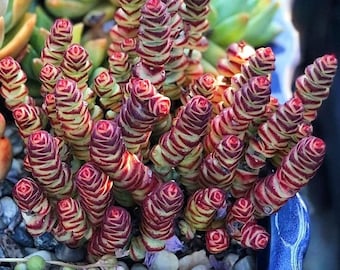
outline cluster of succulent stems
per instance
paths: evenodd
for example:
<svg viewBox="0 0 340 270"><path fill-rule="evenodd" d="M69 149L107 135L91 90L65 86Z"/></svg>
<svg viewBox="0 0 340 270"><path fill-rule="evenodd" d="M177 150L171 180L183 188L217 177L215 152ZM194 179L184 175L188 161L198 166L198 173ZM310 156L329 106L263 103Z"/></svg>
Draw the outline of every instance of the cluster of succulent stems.
<svg viewBox="0 0 340 270"><path fill-rule="evenodd" d="M49 231L59 241L72 247L87 246L88 260L93 263L105 255L113 255L124 249L133 261L143 260L147 254L165 249L168 240L177 237L186 243L194 238L197 231L205 232L206 250L213 255L223 252L233 243L256 250L265 248L269 241L269 233L256 221L276 212L305 185L310 181L321 164L325 154L325 143L320 139L312 135L312 124L323 101L327 98L337 66L335 55L325 55L316 59L297 80L293 96L282 105L271 94L271 75L275 70L275 55L270 47L255 48L243 41L230 44L215 64L214 72L207 72L201 54L208 49L209 40L205 34L208 30L209 0L202 1L120 0L114 18L116 22L109 32L110 44L107 49L106 65L94 67L87 50L80 44L73 42L73 23L65 18L57 19L50 28L39 59L40 101L30 96L26 73L17 60L9 56L0 59L0 93L12 115L26 148L24 164L29 176L19 180L13 189L13 196L22 213L28 232L35 237ZM175 227L179 228L180 235L175 235ZM139 224L133 222L137 215Z"/></svg>

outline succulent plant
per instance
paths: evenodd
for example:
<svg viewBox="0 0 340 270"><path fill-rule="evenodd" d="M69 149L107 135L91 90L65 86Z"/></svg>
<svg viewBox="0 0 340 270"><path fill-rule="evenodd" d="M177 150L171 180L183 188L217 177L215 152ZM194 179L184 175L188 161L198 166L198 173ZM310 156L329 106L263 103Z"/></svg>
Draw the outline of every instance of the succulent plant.
<svg viewBox="0 0 340 270"><path fill-rule="evenodd" d="M212 254L217 254L221 253L226 250L227 250L230 244L230 238L227 232L224 228L215 228L217 229L212 229L207 231L205 236L206 246L207 251Z"/></svg>
<svg viewBox="0 0 340 270"><path fill-rule="evenodd" d="M45 232L51 231L56 221L56 216L52 212L52 206L44 192L44 190L40 187L36 181L31 178L21 178L17 183L12 192L13 196L21 210L22 215L26 225L27 230L32 236L39 235Z"/></svg>
<svg viewBox="0 0 340 270"><path fill-rule="evenodd" d="M89 221L94 228L100 225L104 215L107 207L112 203L113 197L112 191L113 183L110 179L108 175L103 172L94 164L90 162L87 162L80 167L75 177L75 182L79 195L79 199L81 207L85 210ZM94 193L98 196L93 196Z"/></svg>
<svg viewBox="0 0 340 270"><path fill-rule="evenodd" d="M78 18L85 16L92 9L97 5L98 5L100 1L99 0L95 1L81 0L83 1L67 1L61 0L55 1L45 0L44 3L46 7L47 10L57 17L67 17L71 19Z"/></svg>
<svg viewBox="0 0 340 270"><path fill-rule="evenodd" d="M234 181L235 175L239 162L243 155L244 149L244 144L240 138L235 135L230 134L223 137L217 146L215 150L207 155L202 162L199 169L200 170L199 179L199 184L204 187L218 187L223 189L227 189L231 186Z"/></svg>
<svg viewBox="0 0 340 270"><path fill-rule="evenodd" d="M125 247L131 233L132 226L131 225L131 217L129 213L124 208L116 206L111 206L106 209L105 214L104 222L101 223L100 228L96 232L91 238L88 245L88 251L90 255L95 256L101 256L106 254L110 254L114 253L116 249Z"/></svg>
<svg viewBox="0 0 340 270"><path fill-rule="evenodd" d="M58 241L73 247L87 245L88 259L93 267L107 265L114 267L119 254L134 261L142 260L152 253L163 250L174 238L186 244L203 234L206 250L212 254L219 254L235 244L256 250L266 248L270 235L257 221L277 211L306 184L310 181L321 164L325 153L324 141L312 135L311 128L317 110L328 94L337 66L335 55L325 55L315 60L296 81L295 96L281 105L271 94L271 75L275 68L275 55L270 47L255 48L244 41L231 43L222 53L209 51L209 38L221 34L218 29L230 23L216 17L211 25L215 30L209 37L209 1L119 0L112 4L117 7L114 17L116 24L111 27L105 50L105 60L94 63L91 46L79 37L79 27L66 18L58 18L51 24L41 49L35 58L39 98L32 97L28 77L20 62L10 56L0 59L0 92L26 146L24 164L29 176L18 180L13 190L13 196L21 211L28 231L35 236L49 231ZM234 1L229 12L236 12L228 19L235 22L239 19L238 9L257 15L242 32L252 40L255 25L268 24L260 14L264 11L272 15L278 5L260 1L248 1L244 8ZM73 16L80 17L90 12L88 1L47 1L52 9L52 4L62 7L73 4L83 7ZM206 50L214 62L213 73L205 71L206 64L201 52ZM213 9L223 3L217 0L212 2ZM54 6L54 14L64 11Z"/></svg>
<svg viewBox="0 0 340 270"><path fill-rule="evenodd" d="M254 46L263 46L269 43L275 36L279 34L282 29L273 21L273 19L279 7L279 2L277 1L260 0L252 1L245 1L241 3L233 1L211 0L211 11L208 18L209 18L210 27L209 40L220 45L223 49L232 43L244 40ZM220 35L220 30L231 28L228 32L223 35ZM223 8L227 6L229 8Z"/></svg>
<svg viewBox="0 0 340 270"><path fill-rule="evenodd" d="M308 180L312 178L321 164L325 153L325 143L319 138L312 136L304 137L296 144L282 161L280 166L274 173L269 175L262 179L259 179L250 189L247 196L251 201L255 208L255 216L264 216L269 215L276 211L290 198L295 195Z"/></svg>
<svg viewBox="0 0 340 270"><path fill-rule="evenodd" d="M172 168L179 164L196 146L200 144L201 138L205 135L212 108L211 104L205 97L198 95L192 98L187 104L180 108L173 125L170 130L163 134L159 141L159 143L152 148L150 152L150 158L154 165L155 171L167 178L171 172Z"/></svg>
<svg viewBox="0 0 340 270"><path fill-rule="evenodd" d="M6 56L18 57L24 50L29 40L34 29L37 17L35 14L28 12L28 10L32 2L33 1L27 1L17 0L11 1L5 0L1 1L0 22L0 59Z"/></svg>
<svg viewBox="0 0 340 270"><path fill-rule="evenodd" d="M184 195L178 184L174 182L169 182L162 184L157 188L147 197L143 200L142 209L142 217L140 225L141 239L146 251L151 252L159 251L165 249L166 240L170 239L174 235L175 221L183 206L184 202Z"/></svg>

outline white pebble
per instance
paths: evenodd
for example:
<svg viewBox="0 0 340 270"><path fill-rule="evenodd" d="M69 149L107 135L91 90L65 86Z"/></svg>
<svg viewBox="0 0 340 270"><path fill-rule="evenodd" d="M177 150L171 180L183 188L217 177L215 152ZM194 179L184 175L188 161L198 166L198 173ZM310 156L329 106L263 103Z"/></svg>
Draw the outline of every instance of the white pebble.
<svg viewBox="0 0 340 270"><path fill-rule="evenodd" d="M0 213L2 214L1 217L2 221L7 225L9 225L16 217L19 213L19 208L11 197L6 196L0 199Z"/></svg>
<svg viewBox="0 0 340 270"><path fill-rule="evenodd" d="M190 270L194 267L198 265L203 265L207 267L209 269L212 267L206 254L206 252L205 250L201 250L193 253L184 257L179 260L179 270Z"/></svg>
<svg viewBox="0 0 340 270"><path fill-rule="evenodd" d="M118 261L117 264L116 270L129 270L129 268L126 263L122 261Z"/></svg>
<svg viewBox="0 0 340 270"><path fill-rule="evenodd" d="M155 258L150 268L150 270L177 270L179 266L179 264L177 256L174 254L165 250L162 250L155 255Z"/></svg>
<svg viewBox="0 0 340 270"><path fill-rule="evenodd" d="M210 268L208 266L200 264L201 265L197 265L195 266L190 270L209 270Z"/></svg>

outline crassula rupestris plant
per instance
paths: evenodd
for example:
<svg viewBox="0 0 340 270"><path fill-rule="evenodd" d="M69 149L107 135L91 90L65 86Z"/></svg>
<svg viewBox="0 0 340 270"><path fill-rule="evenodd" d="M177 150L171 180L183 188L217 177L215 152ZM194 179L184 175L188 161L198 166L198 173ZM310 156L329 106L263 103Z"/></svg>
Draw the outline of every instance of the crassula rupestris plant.
<svg viewBox="0 0 340 270"><path fill-rule="evenodd" d="M107 255L122 256L128 260L141 261L168 247L173 240L187 244L203 233L206 251L211 254L223 253L232 245L258 250L267 247L270 235L257 219L273 214L311 180L322 162L325 152L325 143L311 134L312 123L322 102L326 98L337 68L337 60L334 55L324 55L314 61L296 81L296 90L293 97L281 105L271 94L271 75L275 68L275 55L270 47L253 48L244 41L230 45L216 67L216 73L208 73L204 71L201 53L206 47L205 31L210 27L207 20L209 1L183 1L180 6L174 1L147 0L143 1L118 1L121 6L115 14L116 24L111 28L106 64L94 70L88 53L82 45L72 42L72 22L65 18L56 20L50 30L40 57L41 103L30 97L26 81L27 77L19 62L10 56L0 59L0 93L13 117L25 145L25 168L30 176L19 180L13 190L13 196L23 215L28 231L35 236L48 231L59 241L73 247L87 246L88 262L94 262Z"/></svg>

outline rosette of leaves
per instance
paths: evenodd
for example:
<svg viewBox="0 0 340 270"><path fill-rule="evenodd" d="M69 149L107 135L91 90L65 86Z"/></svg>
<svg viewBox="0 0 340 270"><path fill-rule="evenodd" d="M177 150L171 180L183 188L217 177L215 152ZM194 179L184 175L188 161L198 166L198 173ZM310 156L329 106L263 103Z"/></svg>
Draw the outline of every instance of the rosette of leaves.
<svg viewBox="0 0 340 270"><path fill-rule="evenodd" d="M255 209L252 203L249 199L245 198L238 198L232 205L226 217L225 224L227 233L231 238L242 246L256 250L262 249L266 247L268 243L270 238L269 234L264 227L258 224L255 218L254 213Z"/></svg>
<svg viewBox="0 0 340 270"><path fill-rule="evenodd" d="M230 244L230 238L225 228L215 228L215 229L211 229L206 232L205 237L206 247L207 251L211 254L219 254L228 249L228 248Z"/></svg>
<svg viewBox="0 0 340 270"><path fill-rule="evenodd" d="M94 126L91 135L89 150L91 161L95 163L98 167L111 177L114 181L115 199L125 206L130 206L136 202L140 204L144 199L153 189L159 185L159 180L155 176L155 175L138 157L127 150L122 135L121 129L116 122L105 120L99 120ZM126 192L127 192L131 195L129 196Z"/></svg>
<svg viewBox="0 0 340 270"><path fill-rule="evenodd" d="M85 241L90 239L93 233L93 229L90 223L88 222L85 210L81 206L80 201L71 197L66 197L59 200L56 205L57 221L58 223L54 231L57 239L59 238L62 242L66 243L71 246L77 246L81 245Z"/></svg>
<svg viewBox="0 0 340 270"><path fill-rule="evenodd" d="M248 189L256 181L261 169L265 167L267 161L274 157L277 153L283 149L288 150L290 146L289 143L292 139L292 136L297 133L299 124L302 123L303 110L302 101L298 98L291 98L283 104L280 104L278 108L272 113L268 119L257 127L256 131L256 135L249 136L248 146L245 150L244 157L244 165L238 168L237 167L231 191L234 197L242 197Z"/></svg>
<svg viewBox="0 0 340 270"><path fill-rule="evenodd" d="M246 247L252 248L254 250L259 250L263 249L268 245L269 241L269 234L264 227L261 226L255 223L246 223L242 229L242 234L240 242L241 246Z"/></svg>
<svg viewBox="0 0 340 270"><path fill-rule="evenodd" d="M141 9L140 25L138 30L136 50L140 59L134 69L134 75L137 77L150 80L157 90L160 90L166 78L164 66L168 61L170 57L170 52L172 48L172 39L170 39L171 32L170 23L170 15L165 4L160 0L147 0Z"/></svg>
<svg viewBox="0 0 340 270"><path fill-rule="evenodd" d="M66 39L62 29L66 30L66 25L62 26L60 23L58 27L50 28L56 24L53 24L62 18L71 20L75 27L70 27L72 41L74 43L80 44L86 48L93 65L90 71L102 64L106 56L106 50L109 43L107 39L108 30L105 30L105 24L111 21L117 8L115 3L107 1L67 1L43 1L20 1L3 1L8 3L7 12L3 23L0 23L0 28L7 21L11 20L7 27L9 27L22 17L23 17L16 25L15 30L10 30L9 33L0 31L5 37L2 50L4 53L1 58L9 54L19 60L27 75L31 93L35 98L39 98L39 78L40 70L45 62L40 57L45 46L45 40L49 38L51 32L55 33L54 37L59 35L56 33L62 34L57 39L53 46L57 44L61 45L61 49L59 53L64 51L63 45L71 41ZM22 15L24 11L29 11Z"/></svg>
<svg viewBox="0 0 340 270"><path fill-rule="evenodd" d="M204 188L198 190L193 194L189 197L184 213L184 221L188 224L190 229L194 231L197 230L204 231L211 228L212 223L216 217L218 211L226 207L226 193L222 189L214 187L210 187ZM187 233L186 230L182 230L183 235L188 235L188 231Z"/></svg>
<svg viewBox="0 0 340 270"><path fill-rule="evenodd" d="M270 80L271 75L275 68L275 55L270 47L265 47L256 49L244 42L232 43L227 49L227 55L218 58L217 69L219 73L218 78L218 89L213 98L215 114L219 114L224 108L232 106L234 102L234 93L241 88L250 78L258 76L264 76Z"/></svg>
<svg viewBox="0 0 340 270"><path fill-rule="evenodd" d="M165 248L165 241L174 236L175 222L184 204L184 195L178 184L172 181L167 183L162 184L156 189L143 201L142 208L142 218L140 226L141 238L147 252L159 251Z"/></svg>
<svg viewBox="0 0 340 270"><path fill-rule="evenodd" d="M52 231L54 225L56 221L56 217L52 212L52 206L49 201L42 188L38 184L37 182L32 179L28 178L22 178L17 182L12 191L13 197L21 211L22 216L25 222L27 230L32 236L37 236L42 234L46 232Z"/></svg>
<svg viewBox="0 0 340 270"><path fill-rule="evenodd" d="M218 187L227 191L231 186L234 180L237 167L242 157L243 157L244 145L243 141L235 135L226 135L219 143L214 151L205 156L200 166L199 171L198 181L201 186L206 187Z"/></svg>
<svg viewBox="0 0 340 270"><path fill-rule="evenodd" d="M295 195L315 174L321 164L325 154L325 144L322 139L313 136L309 136L302 139L292 148L288 154L282 161L280 165L274 173L267 176L256 183L249 191L247 195L255 207L255 215L259 217L270 215L278 210L287 200Z"/></svg>
<svg viewBox="0 0 340 270"><path fill-rule="evenodd" d="M331 54L316 58L312 64L311 64L306 67L304 73L297 78L295 82L295 86L296 90L294 93L295 96L299 97L304 105L304 117L308 122L312 122L316 118L318 109L322 104L323 100L324 100L328 97L330 88L337 69L338 62L335 56Z"/></svg>
<svg viewBox="0 0 340 270"><path fill-rule="evenodd" d="M109 68L110 73L113 75L117 82L119 84L123 86L126 85L126 88L128 88L128 84L129 80L132 76L131 71L133 66L129 60L129 56L126 52L116 51L111 54L110 55L110 51L108 51L109 56L108 60ZM127 90L123 93L127 94L128 90Z"/></svg>
<svg viewBox="0 0 340 270"><path fill-rule="evenodd" d="M182 103L182 104L186 104L193 96L198 95L204 96L206 98L211 102L212 102L217 90L217 82L216 77L209 73L204 73L196 79L192 81L189 85L185 87L182 91L180 99Z"/></svg>
<svg viewBox="0 0 340 270"><path fill-rule="evenodd" d="M119 85L117 80L111 69L111 73L109 69L103 69L95 76L92 87L94 92L99 99L99 104L102 109L106 119L111 119L115 118L118 114L121 108L124 95L123 90Z"/></svg>
<svg viewBox="0 0 340 270"><path fill-rule="evenodd" d="M145 79L131 78L132 88L129 97L121 109L117 118L118 124L121 128L121 130L127 149L132 153L139 154L149 148L149 142L152 131L155 125L169 114L171 102L169 98L159 93L154 85L149 80ZM142 153L144 157L148 155Z"/></svg>
<svg viewBox="0 0 340 270"><path fill-rule="evenodd" d="M114 15L114 19L116 23L110 30L109 34L110 38L110 43L108 52L109 56L110 56L116 52L122 52L127 53L125 50L125 46L122 46L127 40L136 46L136 39L138 32L139 25L139 21L141 16L141 9L145 2L144 0L135 0L131 1L121 0L117 0L118 8Z"/></svg>
<svg viewBox="0 0 340 270"><path fill-rule="evenodd" d="M231 43L227 48L226 46L225 54L224 56L220 56L215 59L209 59L210 61L212 60L216 62L216 68L219 73L225 77L230 78L234 75L240 73L241 71L242 64L248 61L250 57L256 54L255 48L248 43L244 41L236 42Z"/></svg>
<svg viewBox="0 0 340 270"><path fill-rule="evenodd" d="M34 28L36 23L36 14L28 12L32 1L18 0L5 0L1 2L0 17L0 60L6 56L19 57L20 53L24 51L29 41Z"/></svg>
<svg viewBox="0 0 340 270"><path fill-rule="evenodd" d="M248 199L241 197L243 198L236 199L235 201L229 209L229 210L226 217L226 229L228 233L231 237L237 241L241 240L242 233L242 229L244 225L250 222L254 222L254 212L255 210L253 205L251 201Z"/></svg>
<svg viewBox="0 0 340 270"><path fill-rule="evenodd" d="M200 144L201 138L205 135L212 109L211 103L205 98L203 96L197 95L191 99L188 103L179 110L171 128L168 132L164 133L159 140L159 143L152 148L150 154L150 160L154 163L156 172L165 177L171 177L172 168L179 164L192 150L195 147Z"/></svg>
<svg viewBox="0 0 340 270"><path fill-rule="evenodd" d="M39 130L32 133L29 137L27 143L27 152L25 166L26 168L39 183L49 195L50 197L59 198L67 196L72 196L75 186L72 177L71 167L62 161L62 157L59 153L59 148L57 139L44 130Z"/></svg>
<svg viewBox="0 0 340 270"><path fill-rule="evenodd" d="M210 5L209 7L210 0L193 1L191 0L184 0L183 3L180 7L179 11L184 23L187 25L188 29L186 30L186 34L188 37L187 46L191 49L195 49L199 51L204 51L208 45L206 38L203 34L209 29L209 23L207 19L210 9Z"/></svg>
<svg viewBox="0 0 340 270"><path fill-rule="evenodd" d="M245 158L247 163L250 168L257 169L264 167L266 159L274 156L276 152L288 147L288 143L291 138L297 131L299 123L301 123L303 115L303 108L301 100L298 97L290 99L283 104L279 106L275 112L273 112L269 118L257 128L257 138L253 137L250 138L248 147L245 154Z"/></svg>
<svg viewBox="0 0 340 270"><path fill-rule="evenodd" d="M14 58L10 56L6 56L0 60L0 72L1 76L0 79L1 84L0 89L0 94L4 99L6 107L10 110L12 110L17 106L24 103L34 105L35 103L33 99L29 94L29 90L26 84L27 78L26 74L21 67L21 66Z"/></svg>
<svg viewBox="0 0 340 270"><path fill-rule="evenodd" d="M91 238L88 244L88 251L90 255L98 258L106 254L111 254L115 252L115 250L124 248L128 242L129 238L132 228L131 221L131 217L128 211L121 207L115 206L111 206L106 209L103 221L100 226L100 227Z"/></svg>
<svg viewBox="0 0 340 270"><path fill-rule="evenodd" d="M64 140L71 145L73 155L80 160L88 160L89 156L88 149L93 122L91 115L83 99L83 94L77 86L76 82L70 79L61 79L56 83L55 89L56 115L62 129L64 130L63 135Z"/></svg>
<svg viewBox="0 0 340 270"><path fill-rule="evenodd" d="M90 162L87 162L80 167L75 176L75 184L77 188L79 195L79 201L82 208L86 211L87 217L89 221L93 227L98 227L101 223L104 215L107 208L112 202L114 198L112 193L113 181L109 177L109 176L102 171L94 164Z"/></svg>
<svg viewBox="0 0 340 270"><path fill-rule="evenodd" d="M204 139L204 144L206 151L211 152L217 145L224 136L233 134L244 140L247 131L252 121L262 116L265 111L265 104L267 104L270 98L271 91L270 86L270 81L264 76L257 76L252 78L245 84L244 84L240 90L236 91L233 104L231 106L224 109L216 116L212 119L209 132Z"/></svg>

